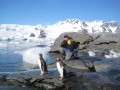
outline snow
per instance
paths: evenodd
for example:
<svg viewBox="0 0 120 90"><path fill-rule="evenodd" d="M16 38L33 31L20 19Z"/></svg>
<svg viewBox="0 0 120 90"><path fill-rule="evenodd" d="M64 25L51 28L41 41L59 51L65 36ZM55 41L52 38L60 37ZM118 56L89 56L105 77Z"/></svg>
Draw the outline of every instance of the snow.
<svg viewBox="0 0 120 90"><path fill-rule="evenodd" d="M39 34L39 30L36 30L36 26L22 25L8 24L1 24L0 26L0 30L1 34L0 32L0 37L2 41L7 41L8 39L11 40L19 40L17 41L22 40L26 39L25 38L29 40L31 39L30 35L31 33L35 33L36 37L37 38ZM38 28L41 26L37 26Z"/></svg>
<svg viewBox="0 0 120 90"><path fill-rule="evenodd" d="M93 51L89 50L88 52L89 56L94 57L96 55Z"/></svg>
<svg viewBox="0 0 120 90"><path fill-rule="evenodd" d="M115 32L119 27L117 23L118 22L113 21L109 22L105 22L101 20L93 21L94 22L86 21L81 21L77 19L68 19L64 21L59 21L58 23L51 25L42 26L40 25L39 24L34 26L26 25L9 24L0 24L0 40L3 41L18 41L25 40L29 42L30 41L39 41L40 30L44 30L44 31L46 34L46 38L48 39L52 38L50 39L56 39L61 33L66 32L79 32L77 31L82 32L93 33L106 32L110 32L115 33ZM30 37L31 33L35 34L35 37Z"/></svg>
<svg viewBox="0 0 120 90"><path fill-rule="evenodd" d="M112 50L111 49L109 55L105 55L106 58L119 58L120 57L120 53L116 52Z"/></svg>
<svg viewBox="0 0 120 90"><path fill-rule="evenodd" d="M3 47L9 45L6 43L1 43L4 42L9 42L9 44L16 45L18 45L24 42L40 42L41 45L51 45L54 41L61 33L68 32L77 32L82 33L80 32L93 33L106 32L110 32L115 33L116 30L120 30L118 25L117 22L113 21L109 22L105 22L101 20L97 21L89 22L91 21L81 21L77 19L68 19L64 21L60 21L57 23L56 24L43 26L38 24L38 25L33 26L29 25L25 25L9 24L0 24L0 47ZM44 47L40 48L34 47L36 48L32 48L22 51L16 51L15 53L21 54L23 57L23 61L33 64L37 64L37 62L39 58L39 53L42 53L44 58L46 59L47 58L47 54L50 49L50 47ZM106 58L120 57L120 53L115 52L111 51L110 50L110 55L105 55ZM42 30L45 32L41 32L45 34L46 38L39 38L40 32ZM97 55L92 51L90 51L88 52L89 56L93 56ZM35 34L35 36L34 37L30 37L31 33Z"/></svg>

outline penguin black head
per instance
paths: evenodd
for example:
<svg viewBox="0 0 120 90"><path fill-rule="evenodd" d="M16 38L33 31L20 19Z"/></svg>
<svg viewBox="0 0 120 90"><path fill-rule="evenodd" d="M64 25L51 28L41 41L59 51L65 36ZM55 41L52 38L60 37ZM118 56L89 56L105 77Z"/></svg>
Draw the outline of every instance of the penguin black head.
<svg viewBox="0 0 120 90"><path fill-rule="evenodd" d="M42 57L43 56L40 52L39 56Z"/></svg>
<svg viewBox="0 0 120 90"><path fill-rule="evenodd" d="M58 61L60 61L60 58L55 59Z"/></svg>

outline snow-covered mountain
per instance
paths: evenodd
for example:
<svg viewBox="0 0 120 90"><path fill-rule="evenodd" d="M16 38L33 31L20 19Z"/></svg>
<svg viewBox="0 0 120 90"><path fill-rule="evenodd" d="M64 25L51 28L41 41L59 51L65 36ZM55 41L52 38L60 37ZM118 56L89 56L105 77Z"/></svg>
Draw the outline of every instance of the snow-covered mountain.
<svg viewBox="0 0 120 90"><path fill-rule="evenodd" d="M8 40L6 41L15 40L15 41L22 40L29 40L32 39L30 40L34 39L34 40L38 38L40 31L40 29L43 27L40 25L35 26L23 25L9 24L1 24L0 27L0 40L4 41Z"/></svg>
<svg viewBox="0 0 120 90"><path fill-rule="evenodd" d="M64 21L59 21L58 23L51 25L44 26L38 25L34 26L24 25L8 24L0 24L0 40L3 41L8 41L12 40L16 41L23 40L31 41L38 40L41 38L46 38L50 39L50 38L54 39L58 37L61 33L66 32L74 32L87 33L91 33L108 32L116 33L120 32L120 28L118 24L116 23L118 22L113 21L109 22L105 22L100 20L101 21L95 21L91 22L87 21L81 21L77 19L68 19Z"/></svg>

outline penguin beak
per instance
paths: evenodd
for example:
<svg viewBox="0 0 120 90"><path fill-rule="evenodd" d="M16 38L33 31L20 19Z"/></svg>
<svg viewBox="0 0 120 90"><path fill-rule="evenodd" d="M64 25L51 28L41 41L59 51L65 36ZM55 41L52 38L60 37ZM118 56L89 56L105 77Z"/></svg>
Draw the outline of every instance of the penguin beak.
<svg viewBox="0 0 120 90"><path fill-rule="evenodd" d="M57 58L57 61L61 60L59 59L61 58Z"/></svg>

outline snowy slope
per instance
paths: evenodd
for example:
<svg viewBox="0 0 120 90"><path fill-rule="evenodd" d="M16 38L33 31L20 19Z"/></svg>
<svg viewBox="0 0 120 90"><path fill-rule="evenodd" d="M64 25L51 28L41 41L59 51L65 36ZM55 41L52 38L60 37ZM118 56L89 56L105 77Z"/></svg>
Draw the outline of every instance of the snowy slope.
<svg viewBox="0 0 120 90"><path fill-rule="evenodd" d="M30 36L33 32L35 35L34 39L38 38L41 26L35 26L23 25L9 24L1 24L0 27L0 39L3 40L9 40L7 41L12 40L19 40L32 39Z"/></svg>
<svg viewBox="0 0 120 90"><path fill-rule="evenodd" d="M52 38L56 37L55 38L59 36L59 34L63 33L64 32L71 32L75 31L73 32L88 33L93 33L106 32L110 32L115 33L117 29L119 32L120 30L120 29L117 23L118 22L113 21L109 22L99 21L87 22L89 21L81 21L77 19L68 19L64 21L61 21L53 25L49 25L45 27L44 28L45 32L46 31L47 36Z"/></svg>
<svg viewBox="0 0 120 90"><path fill-rule="evenodd" d="M14 40L14 41L25 40L30 41L39 40L39 38L43 36L48 39L54 39L58 37L61 33L66 32L78 32L83 33L81 32L88 33L93 33L106 32L110 32L115 33L120 31L120 27L118 26L117 22L113 21L109 22L105 22L100 20L101 21L95 21L91 22L85 21L81 21L77 19L68 19L64 21L59 21L58 23L51 25L44 26L38 25L34 26L24 25L8 24L1 24L0 27L0 39L1 41L5 41ZM31 34L34 34L34 36L30 37ZM40 33L42 29L42 33L40 35ZM41 35L44 34L46 35Z"/></svg>

